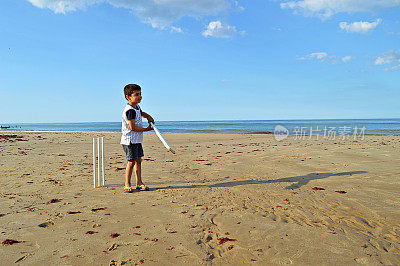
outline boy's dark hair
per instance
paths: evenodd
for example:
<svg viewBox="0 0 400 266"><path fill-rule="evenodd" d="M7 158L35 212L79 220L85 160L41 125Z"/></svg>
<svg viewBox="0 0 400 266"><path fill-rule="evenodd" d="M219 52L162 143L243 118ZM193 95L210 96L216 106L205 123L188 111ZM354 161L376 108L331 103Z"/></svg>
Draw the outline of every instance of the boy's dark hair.
<svg viewBox="0 0 400 266"><path fill-rule="evenodd" d="M131 94L135 91L141 91L141 87L139 85L135 84L129 84L124 87L124 91L125 99L127 95L133 95Z"/></svg>

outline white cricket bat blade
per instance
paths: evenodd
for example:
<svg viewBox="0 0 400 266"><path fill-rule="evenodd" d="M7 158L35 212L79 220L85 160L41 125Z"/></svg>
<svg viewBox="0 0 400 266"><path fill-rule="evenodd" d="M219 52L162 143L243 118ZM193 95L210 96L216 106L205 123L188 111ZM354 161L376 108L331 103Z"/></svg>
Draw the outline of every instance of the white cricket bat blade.
<svg viewBox="0 0 400 266"><path fill-rule="evenodd" d="M168 150L174 154L175 154L175 152L170 146L164 138L159 131L154 125L154 123L150 122L150 124L154 130L156 134L163 144L167 150Z"/></svg>

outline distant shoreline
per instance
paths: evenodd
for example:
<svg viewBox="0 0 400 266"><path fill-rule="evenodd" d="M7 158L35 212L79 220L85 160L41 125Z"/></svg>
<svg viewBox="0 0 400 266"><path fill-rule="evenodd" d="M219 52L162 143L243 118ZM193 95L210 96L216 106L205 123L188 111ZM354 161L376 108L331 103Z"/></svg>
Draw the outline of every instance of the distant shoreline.
<svg viewBox="0 0 400 266"><path fill-rule="evenodd" d="M330 119L328 120L256 120L192 121L156 121L159 130L163 133L180 133L185 134L189 133L198 134L272 134L277 131L290 135L299 135L303 136L320 134L319 135L329 134L344 135L342 134L350 135L362 132L366 135L400 135L400 119ZM11 126L11 128L5 129L0 129L0 132L83 132L110 133L118 133L121 129L121 122L82 122L80 123L36 123L8 124L3 124L3 126ZM148 123L144 121L144 127Z"/></svg>
<svg viewBox="0 0 400 266"><path fill-rule="evenodd" d="M103 131L38 131L32 130L18 131L0 130L0 135L5 135L8 133L16 134L21 133L72 133L77 133L98 134L121 134L121 132ZM240 133L212 133L206 132L202 133L196 132L198 133L185 132L181 133L177 132L162 132L162 134L169 135L169 134L180 135L178 134L185 135L240 135L273 135L273 132L268 132L264 133L260 132ZM371 134L365 133L365 136L400 136L400 134ZM144 132L144 134L150 134L155 132L151 131L149 132ZM307 135L303 135L307 140L310 135L305 134ZM296 136L296 134L290 134L287 136ZM337 140L341 138L340 136L336 136ZM320 133L319 138L324 138ZM316 135L312 135L312 138L316 138ZM349 135L350 140L354 136Z"/></svg>

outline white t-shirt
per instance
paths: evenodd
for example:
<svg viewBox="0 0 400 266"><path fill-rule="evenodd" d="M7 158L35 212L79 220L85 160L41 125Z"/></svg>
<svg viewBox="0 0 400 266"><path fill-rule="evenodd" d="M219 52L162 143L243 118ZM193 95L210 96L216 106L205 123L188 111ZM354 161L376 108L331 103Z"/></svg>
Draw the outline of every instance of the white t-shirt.
<svg viewBox="0 0 400 266"><path fill-rule="evenodd" d="M143 127L141 112L139 105L136 105L137 110L132 106L128 104L127 104L122 114L122 133L121 140L120 144L127 145L131 143L142 143L143 141L143 132L136 132L131 130L129 124L127 114L128 110L131 117L133 115L133 116L135 120L135 125L139 127ZM132 109L135 113L132 113Z"/></svg>

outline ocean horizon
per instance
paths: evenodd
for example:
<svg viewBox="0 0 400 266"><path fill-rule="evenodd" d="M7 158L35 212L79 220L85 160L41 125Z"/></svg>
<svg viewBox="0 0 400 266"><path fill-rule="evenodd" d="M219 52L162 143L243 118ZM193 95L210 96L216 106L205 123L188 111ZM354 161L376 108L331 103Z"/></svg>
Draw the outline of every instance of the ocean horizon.
<svg viewBox="0 0 400 266"><path fill-rule="evenodd" d="M203 133L226 134L272 134L278 125L287 129L290 134L301 131L306 134L311 131L318 132L322 132L325 130L346 131L350 133L356 130L364 129L365 135L400 135L400 118L392 118L388 119L313 119L279 120L220 120L198 121L156 121L157 128L161 131L167 133ZM41 131L64 132L121 132L121 122L79 122L77 123L8 123L0 124L3 127L0 132L17 131ZM146 121L143 125L147 126Z"/></svg>

